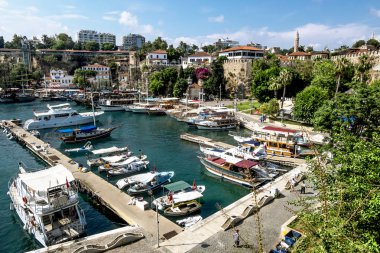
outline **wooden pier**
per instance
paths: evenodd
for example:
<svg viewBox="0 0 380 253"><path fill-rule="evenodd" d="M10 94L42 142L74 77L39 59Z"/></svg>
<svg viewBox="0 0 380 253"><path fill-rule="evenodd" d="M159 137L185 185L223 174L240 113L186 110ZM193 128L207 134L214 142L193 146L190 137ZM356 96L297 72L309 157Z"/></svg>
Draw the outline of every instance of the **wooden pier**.
<svg viewBox="0 0 380 253"><path fill-rule="evenodd" d="M181 135L180 136L180 137L182 140L186 140L191 142L200 144L205 145L210 147L227 149L235 147L233 145L227 144L226 143L213 141L212 139L205 137L186 133Z"/></svg>
<svg viewBox="0 0 380 253"><path fill-rule="evenodd" d="M37 138L19 126L9 121L3 121L2 126L8 129L15 139L27 147L30 151L50 165L62 164L72 172L75 178L79 183L81 187L85 189L103 205L109 209L130 225L136 225L140 226L147 232L153 236L157 236L157 224L159 224L160 238L167 239L181 232L182 228L177 225L166 218L160 215L157 222L156 212L150 209L145 211L134 205L128 205L132 197L92 172L84 173L78 170L78 164L70 158L53 148L48 144Z"/></svg>
<svg viewBox="0 0 380 253"><path fill-rule="evenodd" d="M232 148L235 146L226 143L213 141L214 140L205 137L191 134L187 133L180 135L181 140L186 140L191 142L200 144L205 145L210 147L226 149ZM271 162L272 162L281 164L287 166L295 167L302 164L304 164L307 162L303 159L296 158L281 156L269 155L264 159Z"/></svg>

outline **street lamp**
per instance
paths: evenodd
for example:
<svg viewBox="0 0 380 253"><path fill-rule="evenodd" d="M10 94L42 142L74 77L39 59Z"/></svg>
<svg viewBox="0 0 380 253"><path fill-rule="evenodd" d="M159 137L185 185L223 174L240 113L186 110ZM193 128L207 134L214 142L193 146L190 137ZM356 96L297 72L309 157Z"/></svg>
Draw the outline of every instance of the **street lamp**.
<svg viewBox="0 0 380 253"><path fill-rule="evenodd" d="M189 76L187 80L188 86L186 90L186 95L185 93L186 99L186 112L188 109L188 102L189 92L190 86L192 83L192 78Z"/></svg>
<svg viewBox="0 0 380 253"><path fill-rule="evenodd" d="M159 242L159 223L158 208L158 204L155 198L154 197L152 190L149 190L147 194L151 196L151 204L153 203L153 199L156 203L156 213L157 229L157 248L159 248L160 247Z"/></svg>

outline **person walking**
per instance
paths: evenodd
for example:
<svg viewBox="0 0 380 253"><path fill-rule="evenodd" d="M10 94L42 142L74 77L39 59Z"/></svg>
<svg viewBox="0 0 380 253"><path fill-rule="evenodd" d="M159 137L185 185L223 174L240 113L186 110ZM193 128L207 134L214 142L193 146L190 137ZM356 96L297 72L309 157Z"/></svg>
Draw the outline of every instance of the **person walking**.
<svg viewBox="0 0 380 253"><path fill-rule="evenodd" d="M306 188L306 186L305 181L302 181L301 186L301 192L299 193L304 194L305 194Z"/></svg>
<svg viewBox="0 0 380 253"><path fill-rule="evenodd" d="M292 192L296 191L295 190L296 181L295 178L292 178L290 182L290 191Z"/></svg>
<svg viewBox="0 0 380 253"><path fill-rule="evenodd" d="M240 230L236 229L234 235L233 233L234 247L239 247L240 241L239 231Z"/></svg>

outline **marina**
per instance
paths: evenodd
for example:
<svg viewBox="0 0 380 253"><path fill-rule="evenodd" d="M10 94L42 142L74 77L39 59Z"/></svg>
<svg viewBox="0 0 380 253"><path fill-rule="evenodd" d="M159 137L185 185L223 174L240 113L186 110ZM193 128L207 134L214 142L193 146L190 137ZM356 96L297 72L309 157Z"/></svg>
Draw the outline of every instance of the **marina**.
<svg viewBox="0 0 380 253"><path fill-rule="evenodd" d="M182 179L192 183L195 178L198 184L205 185L211 190L205 193L201 215L204 218L216 211L215 201L224 205L231 203L235 199L243 196L247 193L246 189L230 185L221 184L218 180L205 174L203 169L200 164L195 155L198 148L181 141L179 135L188 131L188 126L177 122L177 121L168 117L151 117L148 115L132 114L125 112L113 112L101 116L100 126L102 126L101 122L110 117L122 118L127 126L127 132L134 131L140 129L142 133L129 134L127 142L120 134L119 129L115 131L115 134L103 141L93 141L92 144L95 150L105 148L113 145L115 146L122 147L126 145L138 155L143 152L148 155L150 161L152 161L151 168L156 165L158 169L167 168L176 168L175 180ZM57 139L52 138L53 131L43 130L40 137L48 141L43 142L31 135L26 135L31 144L28 148L50 163L55 163L60 156L55 153L55 149L63 151L70 148L75 148L74 145L63 144ZM86 178L90 173L79 173L77 169L79 163L86 164L85 155L77 154L70 154L74 157L67 157L63 158L62 162L76 160L76 165L72 164L71 169L76 170L74 174L81 175ZM103 179L105 185L112 186L118 179L109 178L109 180L103 175L98 176L93 172L97 178L93 180L92 185L95 189ZM208 136L223 143L226 138L230 139L225 132L212 132L214 133L203 132ZM103 231L98 228L104 229L103 226L93 226L99 222L94 223L89 222L87 231L91 234ZM159 131L145 137L141 134L147 130L146 126L156 127L161 126ZM84 202L85 210L91 209L85 212L89 219L95 215L93 208L88 203ZM29 165L33 167L36 162L28 158L28 152L19 159L24 161ZM160 149L158 143L165 146L166 156L156 152ZM4 144L14 143L15 137L11 140L7 140L6 135L2 134ZM178 149L178 145L180 145L180 152L176 152L177 156L169 159L171 153ZM27 111L23 110L19 117L23 119L27 118ZM224 192L222 199L215 198L218 191ZM104 225L108 224L108 230L116 227L108 221L103 223ZM171 144L168 146L163 140L167 140L168 136ZM152 139L163 138L161 141L152 141ZM186 171L190 170L196 170L190 174ZM123 203L128 203L130 199L126 199ZM80 111L80 107L76 106L76 109ZM135 127L137 123L141 129ZM136 208L136 206L128 206L131 208ZM11 162L7 168L11 168ZM146 200L149 202L149 195ZM22 231L22 228L15 224ZM156 194L161 194L158 190ZM9 198L4 200L9 202ZM82 195L82 198L88 198ZM53 149L50 147L58 147ZM12 165L16 168L16 164ZM26 155L26 158L21 158ZM96 214L97 217L101 214ZM154 225L152 230L155 230ZM157 136L161 132L163 133Z"/></svg>

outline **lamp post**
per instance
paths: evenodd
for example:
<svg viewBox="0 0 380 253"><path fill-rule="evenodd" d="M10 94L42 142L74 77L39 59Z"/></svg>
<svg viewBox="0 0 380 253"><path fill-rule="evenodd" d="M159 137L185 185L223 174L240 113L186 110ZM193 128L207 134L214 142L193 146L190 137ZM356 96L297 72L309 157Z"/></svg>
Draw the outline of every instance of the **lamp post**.
<svg viewBox="0 0 380 253"><path fill-rule="evenodd" d="M192 78L189 76L187 80L188 86L186 90L186 95L185 93L186 99L186 113L188 109L188 102L189 92L190 86L192 83Z"/></svg>
<svg viewBox="0 0 380 253"><path fill-rule="evenodd" d="M157 248L159 248L160 247L159 242L159 221L158 210L158 206L156 202L156 214L157 230ZM149 196L150 194L151 198L151 202L152 204L154 199L157 202L155 198L154 197L152 190L149 190L148 193Z"/></svg>

